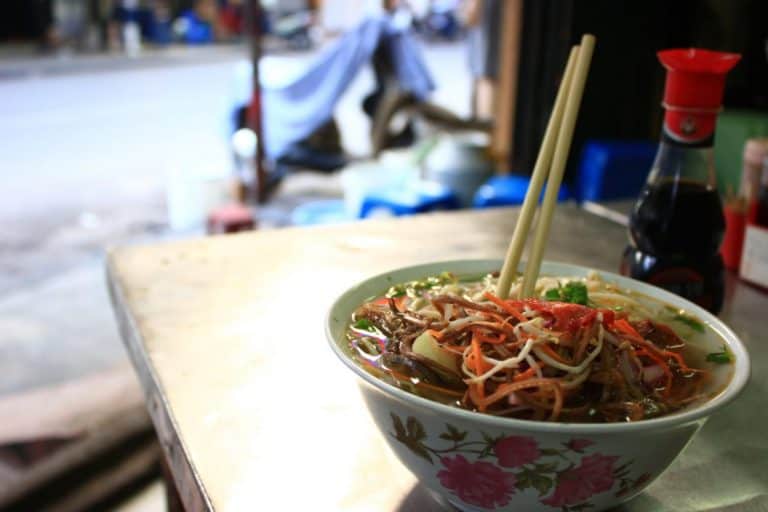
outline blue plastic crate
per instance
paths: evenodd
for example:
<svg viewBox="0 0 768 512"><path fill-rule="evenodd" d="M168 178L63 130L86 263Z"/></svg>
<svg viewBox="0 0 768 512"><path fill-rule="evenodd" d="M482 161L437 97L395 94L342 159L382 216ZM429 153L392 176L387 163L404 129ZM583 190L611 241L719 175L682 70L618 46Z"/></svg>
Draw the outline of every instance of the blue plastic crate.
<svg viewBox="0 0 768 512"><path fill-rule="evenodd" d="M521 205L524 201L530 182L530 177L519 175L511 174L507 175L494 176L481 186L475 194L473 201L473 206L477 208L483 208L503 206L510 206ZM571 197L567 184L562 184L558 196L558 202L565 201Z"/></svg>
<svg viewBox="0 0 768 512"><path fill-rule="evenodd" d="M575 190L575 194L578 200L601 201L615 199L635 198L639 195L651 168L658 148L658 144L644 141L632 142L603 141L595 140L586 142L583 148Z"/></svg>
<svg viewBox="0 0 768 512"><path fill-rule="evenodd" d="M456 194L448 188L439 184L430 182L424 182L414 186L405 188L395 188L378 191L367 195L363 198L359 217L364 218L381 214L399 216L416 214L440 210L451 210L460 208L461 204Z"/></svg>

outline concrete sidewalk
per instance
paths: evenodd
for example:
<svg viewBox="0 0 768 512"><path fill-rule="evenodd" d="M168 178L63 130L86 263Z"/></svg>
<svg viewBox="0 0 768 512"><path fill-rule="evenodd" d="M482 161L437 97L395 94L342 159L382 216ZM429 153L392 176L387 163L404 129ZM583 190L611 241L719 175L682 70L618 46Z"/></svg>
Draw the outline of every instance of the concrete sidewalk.
<svg viewBox="0 0 768 512"><path fill-rule="evenodd" d="M119 71L160 68L205 64L248 57L247 47L240 43L232 43L200 46L172 45L165 47L145 47L138 55L132 56L122 52L115 52L80 54L65 49L52 53L42 54L26 48L0 48L0 80L14 80L89 73L108 73Z"/></svg>

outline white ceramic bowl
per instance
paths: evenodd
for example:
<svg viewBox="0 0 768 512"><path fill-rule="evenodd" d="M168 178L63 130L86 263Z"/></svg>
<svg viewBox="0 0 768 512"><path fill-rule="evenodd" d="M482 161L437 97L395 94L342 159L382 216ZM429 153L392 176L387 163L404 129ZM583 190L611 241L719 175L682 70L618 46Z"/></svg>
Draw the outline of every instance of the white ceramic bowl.
<svg viewBox="0 0 768 512"><path fill-rule="evenodd" d="M735 357L735 364L715 368L715 379L729 384L716 396L707 402L667 416L633 423L593 424L553 423L494 417L447 406L409 393L376 378L357 365L343 348L345 329L354 310L367 299L381 293L394 283L409 281L448 270L457 274L474 274L499 270L502 262L493 260L471 260L432 263L399 269L370 278L347 291L334 304L328 317L326 332L334 353L360 378L363 397L378 427L399 459L427 487L464 511L604 510L632 498L658 477L675 459L710 415L735 398L747 382L750 368L747 352L737 336L718 319L701 308L675 295L647 284L609 273L600 272L605 280L636 291L692 313L719 334ZM585 276L591 269L568 264L544 262L541 275ZM713 336L712 345L707 351L721 350Z"/></svg>

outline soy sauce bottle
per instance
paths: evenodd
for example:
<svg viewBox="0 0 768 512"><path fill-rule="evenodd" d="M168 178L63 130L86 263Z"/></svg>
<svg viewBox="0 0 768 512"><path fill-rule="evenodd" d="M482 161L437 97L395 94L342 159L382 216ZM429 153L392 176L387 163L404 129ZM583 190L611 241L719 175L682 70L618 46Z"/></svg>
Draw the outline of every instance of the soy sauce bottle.
<svg viewBox="0 0 768 512"><path fill-rule="evenodd" d="M668 71L664 97L665 117L659 149L646 184L631 214L629 232L630 242L623 255L621 273L672 291L715 313L721 310L724 293L724 266L719 250L725 227L721 201L716 186L712 147L717 114L720 110L726 73L739 61L740 55L696 49L659 51L658 57Z"/></svg>

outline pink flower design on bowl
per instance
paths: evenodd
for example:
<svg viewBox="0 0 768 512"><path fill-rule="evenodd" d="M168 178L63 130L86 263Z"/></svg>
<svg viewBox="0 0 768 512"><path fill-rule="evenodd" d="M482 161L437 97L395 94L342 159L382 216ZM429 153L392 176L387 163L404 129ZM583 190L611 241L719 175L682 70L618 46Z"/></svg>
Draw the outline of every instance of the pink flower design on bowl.
<svg viewBox="0 0 768 512"><path fill-rule="evenodd" d="M583 453L584 449L594 444L594 442L590 440L586 439L571 439L566 445L569 449L578 453Z"/></svg>
<svg viewBox="0 0 768 512"><path fill-rule="evenodd" d="M437 475L443 487L450 490L465 503L491 509L506 505L515 491L516 478L513 474L505 472L495 465L486 461L470 462L461 454L454 457L442 457L440 461L444 467Z"/></svg>
<svg viewBox="0 0 768 512"><path fill-rule="evenodd" d="M544 504L560 508L578 504L584 502L594 495L611 489L614 483L614 466L619 457L605 456L600 453L583 457L579 465L573 468L568 469L558 474L555 491L550 497L540 501Z"/></svg>
<svg viewBox="0 0 768 512"><path fill-rule="evenodd" d="M532 438L519 436L508 436L496 442L494 446L494 452L501 466L513 468L534 462L541 455L538 447L538 443Z"/></svg>

